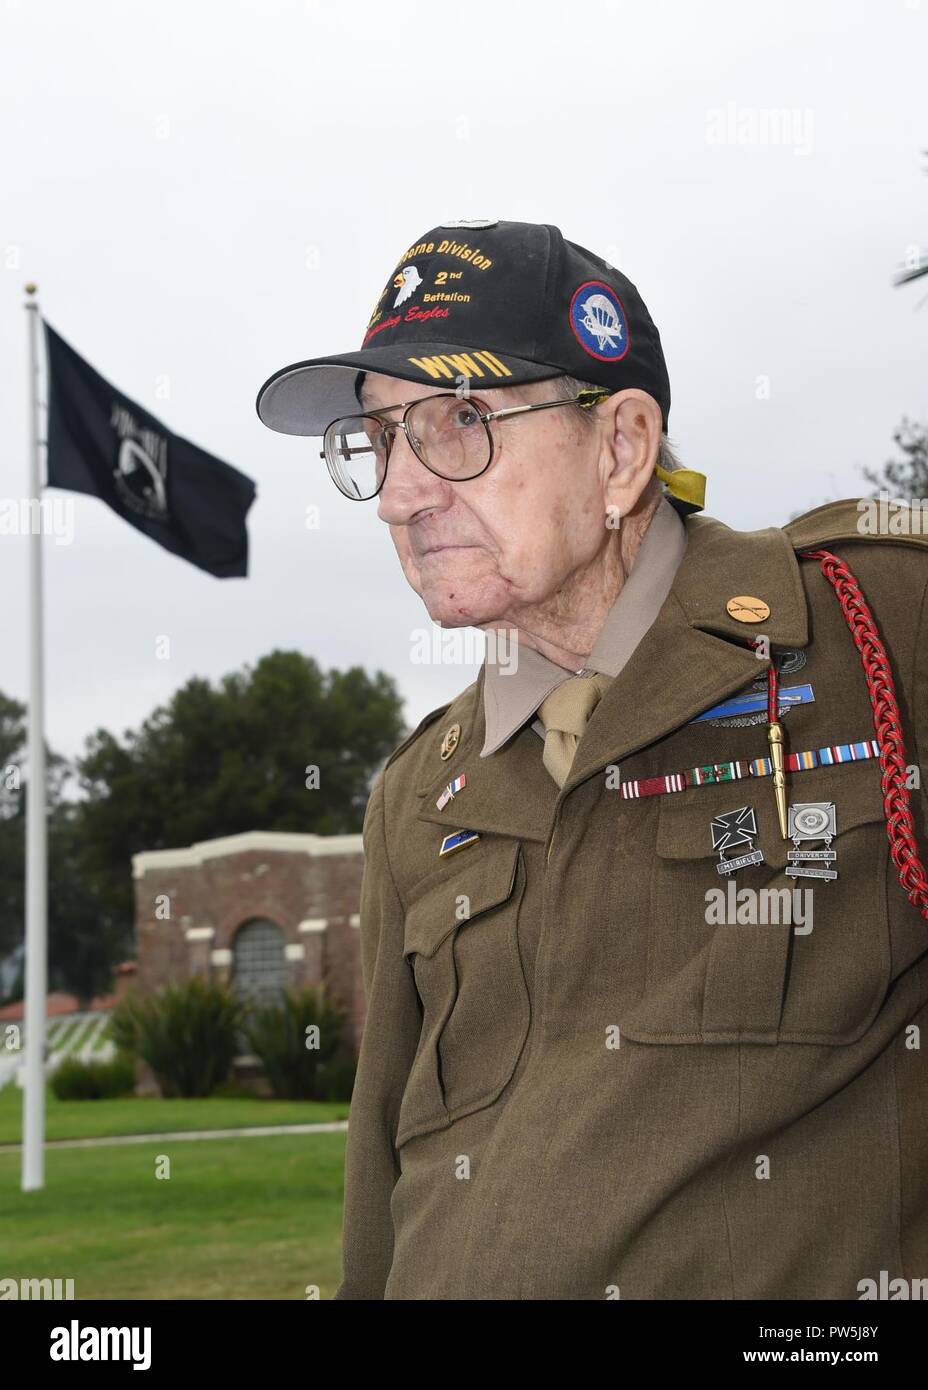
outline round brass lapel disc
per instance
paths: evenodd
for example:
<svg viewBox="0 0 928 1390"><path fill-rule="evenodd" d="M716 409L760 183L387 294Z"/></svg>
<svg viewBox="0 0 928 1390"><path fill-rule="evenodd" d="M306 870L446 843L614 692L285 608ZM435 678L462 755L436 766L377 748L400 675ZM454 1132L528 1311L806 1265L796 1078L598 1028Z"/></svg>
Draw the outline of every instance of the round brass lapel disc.
<svg viewBox="0 0 928 1390"><path fill-rule="evenodd" d="M743 623L756 623L764 621L770 616L770 606L760 598L742 595L733 597L727 601L726 608L729 615L736 620Z"/></svg>
<svg viewBox="0 0 928 1390"><path fill-rule="evenodd" d="M459 724L455 723L445 733L442 741L440 755L442 760L446 760L451 757L458 745L460 739L461 729Z"/></svg>

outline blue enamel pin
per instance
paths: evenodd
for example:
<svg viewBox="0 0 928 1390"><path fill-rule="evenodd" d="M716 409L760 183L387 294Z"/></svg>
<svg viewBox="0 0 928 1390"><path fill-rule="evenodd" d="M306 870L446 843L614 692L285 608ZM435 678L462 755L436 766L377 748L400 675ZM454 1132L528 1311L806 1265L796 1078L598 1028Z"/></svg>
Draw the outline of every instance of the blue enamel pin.
<svg viewBox="0 0 928 1390"><path fill-rule="evenodd" d="M439 857L449 855L474 843L480 838L479 834L471 830L462 830L445 836L442 841L439 851Z"/></svg>

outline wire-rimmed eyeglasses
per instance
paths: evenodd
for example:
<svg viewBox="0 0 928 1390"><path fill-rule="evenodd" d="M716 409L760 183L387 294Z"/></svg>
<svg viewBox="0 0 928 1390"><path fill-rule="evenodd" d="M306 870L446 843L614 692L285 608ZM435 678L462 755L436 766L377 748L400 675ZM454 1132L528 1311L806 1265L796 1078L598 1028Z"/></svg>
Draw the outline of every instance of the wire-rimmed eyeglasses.
<svg viewBox="0 0 928 1390"><path fill-rule="evenodd" d="M415 456L433 473L449 481L463 481L477 477L489 467L494 455L494 441L489 422L538 410L574 403L585 409L610 396L609 390L585 389L576 396L488 411L479 401L453 393L439 393L387 409L403 409L403 416L394 422L381 418L385 412L370 411L333 420L325 430L321 455L337 488L351 500L370 500L383 488L395 431L402 429Z"/></svg>

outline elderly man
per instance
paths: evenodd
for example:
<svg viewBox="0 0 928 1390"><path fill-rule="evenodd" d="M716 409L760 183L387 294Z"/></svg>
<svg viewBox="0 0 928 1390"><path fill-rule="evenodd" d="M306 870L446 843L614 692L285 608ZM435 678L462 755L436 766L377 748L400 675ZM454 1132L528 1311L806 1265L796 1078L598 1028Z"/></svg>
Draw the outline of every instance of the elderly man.
<svg viewBox="0 0 928 1390"><path fill-rule="evenodd" d="M928 564L922 535L869 536L855 501L822 507L784 527L743 534L702 515L702 477L677 465L666 438L671 393L658 332L629 279L549 226L484 220L437 226L401 255L372 314L362 349L284 367L261 388L258 414L274 430L319 436L332 479L349 498L375 499L407 577L437 624L483 628L489 652L475 683L422 721L376 776L365 816L360 948L368 1009L348 1132L342 1299L852 1299L928 1277L928 1084L920 1031L928 1019L928 885L921 862L926 803L916 763L928 747Z"/></svg>

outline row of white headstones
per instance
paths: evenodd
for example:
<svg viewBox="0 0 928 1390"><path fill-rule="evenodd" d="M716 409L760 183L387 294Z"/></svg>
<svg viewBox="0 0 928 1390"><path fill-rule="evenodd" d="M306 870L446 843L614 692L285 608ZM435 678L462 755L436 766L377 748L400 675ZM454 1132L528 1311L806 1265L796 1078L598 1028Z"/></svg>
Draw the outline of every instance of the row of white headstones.
<svg viewBox="0 0 928 1390"><path fill-rule="evenodd" d="M104 1036L109 1011L79 1012L49 1019L46 1025L46 1073L50 1073L67 1057L72 1056L83 1060L108 1061L116 1051L113 1042ZM9 1048L8 1023L0 1022L0 1089L15 1080L17 1085L22 1086L22 1071L27 1043L21 1024L12 1025L20 1030L17 1047Z"/></svg>

